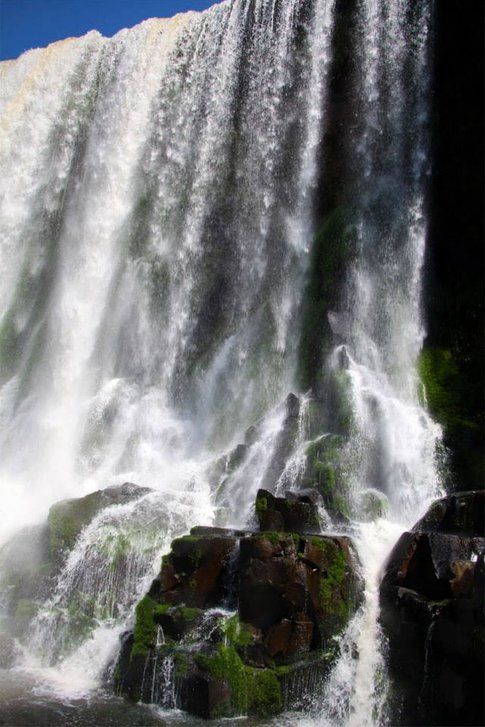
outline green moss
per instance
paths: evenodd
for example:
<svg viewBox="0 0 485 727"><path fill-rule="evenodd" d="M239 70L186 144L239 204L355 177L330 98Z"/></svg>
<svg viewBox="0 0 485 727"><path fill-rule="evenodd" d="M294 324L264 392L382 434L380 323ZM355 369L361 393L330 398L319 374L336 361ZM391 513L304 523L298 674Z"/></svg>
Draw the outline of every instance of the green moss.
<svg viewBox="0 0 485 727"><path fill-rule="evenodd" d="M283 677L288 675L290 674L292 670L290 666L283 665L281 666L275 667L273 670L275 674L279 677Z"/></svg>
<svg viewBox="0 0 485 727"><path fill-rule="evenodd" d="M174 662L176 676L180 678L185 676L188 672L189 668L189 659L186 653L180 650L175 650L173 654L173 658Z"/></svg>
<svg viewBox="0 0 485 727"><path fill-rule="evenodd" d="M333 430L339 434L344 436L348 436L352 429L354 421L354 412L351 391L351 381L347 370L334 370L330 374L326 383L328 397L331 402L333 425Z"/></svg>
<svg viewBox="0 0 485 727"><path fill-rule="evenodd" d="M384 496L372 491L368 491L363 493L359 499L359 503L358 507L361 515L361 519L371 521L385 516L388 510L389 504L387 498Z"/></svg>
<svg viewBox="0 0 485 727"><path fill-rule="evenodd" d="M349 519L351 515L349 505L346 499L342 495L334 494L332 502L332 506L333 510L344 517L344 518Z"/></svg>
<svg viewBox="0 0 485 727"><path fill-rule="evenodd" d="M348 468L345 463L345 439L340 435L322 436L310 444L307 448L307 465L304 484L317 488L322 495L327 509L346 518L350 517L350 512L347 497L349 486L349 479Z"/></svg>
<svg viewBox="0 0 485 727"><path fill-rule="evenodd" d="M33 619L37 614L40 608L38 604L28 599L20 599L17 604L16 611L15 609L14 619L17 625L26 623Z"/></svg>
<svg viewBox="0 0 485 727"><path fill-rule="evenodd" d="M69 636L65 645L68 651L73 649L87 639L91 634L95 627L97 622L94 618L88 611L88 609L84 610L83 605L78 599L74 599L69 605L67 611L67 615L69 622ZM100 614L101 618L110 614Z"/></svg>
<svg viewBox="0 0 485 727"><path fill-rule="evenodd" d="M248 703L248 689L246 673L246 669L239 655L234 647L221 644L218 648L217 653L211 656L200 654L196 655L196 663L202 670L207 672L217 679L227 681L230 691L230 715L224 715L225 710L222 704L219 716L229 716L242 715L247 713Z"/></svg>
<svg viewBox="0 0 485 727"><path fill-rule="evenodd" d="M157 607L157 603L146 595L137 605L135 611L135 623L133 632L134 640L130 658L140 655L146 657L149 651L154 645L156 641L157 626L154 620L154 614Z"/></svg>
<svg viewBox="0 0 485 727"><path fill-rule="evenodd" d="M449 483L453 488L464 489L473 489L483 481L485 451L483 445L485 421L481 396L477 396L477 381L482 381L482 366L477 368L478 359L473 362L465 353L466 343L455 348L427 347L420 354L417 365L423 386L423 397L432 415L444 427L444 442L447 452L447 463L451 470L445 474L451 477Z"/></svg>
<svg viewBox="0 0 485 727"><path fill-rule="evenodd" d="M263 717L270 717L279 713L282 708L282 701L281 686L276 674L276 670L270 669L258 669L246 667L247 690L248 696L248 712Z"/></svg>
<svg viewBox="0 0 485 727"><path fill-rule="evenodd" d="M256 504L255 507L256 511L256 515L259 517L266 511L268 506L268 502L266 497L259 496L256 500Z"/></svg>
<svg viewBox="0 0 485 727"><path fill-rule="evenodd" d="M172 607L168 604L155 604L153 611L153 615L156 616L161 616L165 615L170 609Z"/></svg>
<svg viewBox="0 0 485 727"><path fill-rule="evenodd" d="M111 558L110 567L112 571L118 570L126 558L129 554L132 547L132 544L129 539L124 533L118 533L114 542L110 544L109 552L106 554Z"/></svg>
<svg viewBox="0 0 485 727"><path fill-rule="evenodd" d="M265 532L255 534L253 537L256 539L268 540L272 545L278 545L281 541L282 537L285 537L286 534L273 531L263 531Z"/></svg>
<svg viewBox="0 0 485 727"><path fill-rule="evenodd" d="M311 544L317 548L323 551L325 548L325 542L322 538L318 537L312 537L311 540Z"/></svg>
<svg viewBox="0 0 485 727"><path fill-rule="evenodd" d="M347 604L342 596L342 590L346 574L346 568L347 564L345 554L339 549L335 549L333 556L332 561L326 570L326 574L320 577L319 593L323 610L326 614L335 613L339 616L344 617L348 615L349 609Z"/></svg>
<svg viewBox="0 0 485 727"><path fill-rule="evenodd" d="M100 509L102 493L98 491L79 499L68 500L57 503L50 508L48 518L51 556L57 561L62 558L65 553L73 548L78 537L83 528L90 522Z"/></svg>
<svg viewBox="0 0 485 727"><path fill-rule="evenodd" d="M236 648L243 648L252 644L253 642L253 638L251 633L246 624L241 622L237 614L236 614L231 617L223 620L222 627L222 631L228 643Z"/></svg>
<svg viewBox="0 0 485 727"><path fill-rule="evenodd" d="M183 619L187 621L193 621L197 619L202 613L201 609L196 608L184 607L179 607L178 611Z"/></svg>
<svg viewBox="0 0 485 727"><path fill-rule="evenodd" d="M458 364L450 349L432 348L426 348L421 353L418 359L418 370L424 389L424 399L434 417L447 428L462 427L475 429L477 425L470 419L462 415L464 414L459 392L462 385L460 378L460 372Z"/></svg>

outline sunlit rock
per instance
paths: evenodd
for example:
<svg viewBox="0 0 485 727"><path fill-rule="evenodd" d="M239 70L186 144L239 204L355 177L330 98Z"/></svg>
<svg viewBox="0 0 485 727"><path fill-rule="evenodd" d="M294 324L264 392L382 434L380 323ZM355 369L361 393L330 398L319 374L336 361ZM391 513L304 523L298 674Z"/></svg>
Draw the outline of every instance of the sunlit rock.
<svg viewBox="0 0 485 727"><path fill-rule="evenodd" d="M193 528L190 535L173 540L171 553L163 557L161 571L148 593L137 605L133 631L125 635L114 675L116 691L132 699L180 708L203 718L254 714L266 716L278 713L283 708L294 708L305 696L306 687L313 688L328 670L335 656L334 637L340 634L361 603L363 586L359 573L359 565L350 538L302 533L308 524L300 510L291 521L293 507L305 505L305 514L316 512L314 501L319 495L308 491L285 501L261 490L257 500L270 497L286 515L285 525L294 524L294 532L266 530L257 533L201 527Z"/></svg>

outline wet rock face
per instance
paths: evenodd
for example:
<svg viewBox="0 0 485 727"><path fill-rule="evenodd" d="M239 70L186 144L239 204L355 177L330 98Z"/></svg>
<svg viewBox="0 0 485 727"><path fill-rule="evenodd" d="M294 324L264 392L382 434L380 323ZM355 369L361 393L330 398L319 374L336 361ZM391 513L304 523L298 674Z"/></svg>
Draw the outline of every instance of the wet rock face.
<svg viewBox="0 0 485 727"><path fill-rule="evenodd" d="M269 531L307 533L319 533L321 528L318 512L318 506L323 504L323 500L317 490L311 489L301 490L296 493L288 492L285 497L276 497L264 489L260 489L257 494L256 501L256 513L260 530Z"/></svg>
<svg viewBox="0 0 485 727"><path fill-rule="evenodd" d="M483 723L484 709L483 699L484 607L485 570L484 565L485 541L483 534L483 492L470 492L444 498L434 503L412 531L403 534L389 557L381 585L381 622L389 641L389 665L394 687L393 724L414 725L474 725Z"/></svg>
<svg viewBox="0 0 485 727"><path fill-rule="evenodd" d="M429 509L425 516L414 526L413 531L419 531L430 532L434 531L452 533L467 536L485 536L485 489L476 491L466 492L454 494L436 501Z"/></svg>
<svg viewBox="0 0 485 727"><path fill-rule="evenodd" d="M53 505L49 510L48 521L50 541L50 556L55 562L60 562L74 545L76 540L82 529L88 525L100 511L110 506L128 503L150 492L150 488L143 488L131 483L124 483L120 485L111 486L94 492L84 497L61 501Z"/></svg>
<svg viewBox="0 0 485 727"><path fill-rule="evenodd" d="M295 706L287 694L302 697L292 686L299 680L313 689L328 668L333 657L332 637L340 633L361 602L363 586L358 573L358 564L350 539L345 537L266 531L256 533L199 527L192 530L190 535L173 541L171 553L163 558L161 571L147 595L137 606L134 631L125 637L115 674L116 690L132 699L166 704L170 694L171 704L201 717L233 716L240 714L270 715ZM312 495L306 493L307 501L287 500L288 512L295 503L309 505Z"/></svg>
<svg viewBox="0 0 485 727"><path fill-rule="evenodd" d="M59 572L69 552L73 548L80 533L104 508L117 504L123 504L139 498L152 490L129 483L125 483L94 492L82 498L60 501L50 508L48 519L45 524L23 528L0 548L0 598L3 602L10 632L20 639L25 636L29 624L36 615L40 605L51 595Z"/></svg>
<svg viewBox="0 0 485 727"><path fill-rule="evenodd" d="M257 666L271 663L286 664L313 650L327 648L331 637L341 631L359 604L362 585L357 573L357 562L349 539L344 537L314 536L265 532L241 540L238 567L237 594L241 619L262 634L247 652L248 659Z"/></svg>

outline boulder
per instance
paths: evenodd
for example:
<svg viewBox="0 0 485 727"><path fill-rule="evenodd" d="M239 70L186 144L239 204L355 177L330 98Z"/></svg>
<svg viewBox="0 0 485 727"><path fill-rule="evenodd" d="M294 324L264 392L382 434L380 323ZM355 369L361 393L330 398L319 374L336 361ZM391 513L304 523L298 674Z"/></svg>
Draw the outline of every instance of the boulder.
<svg viewBox="0 0 485 727"><path fill-rule="evenodd" d="M225 535L190 535L173 540L171 553L163 561L160 577L160 597L163 602L169 604L183 604L190 607L207 608L222 602L225 596L227 576L228 571L227 566L228 561L237 544L237 538L229 534Z"/></svg>
<svg viewBox="0 0 485 727"><path fill-rule="evenodd" d="M452 533L465 536L480 536L485 537L485 490L462 492L450 495L434 502L425 515L412 529L416 531L429 532L434 531Z"/></svg>
<svg viewBox="0 0 485 727"><path fill-rule="evenodd" d="M255 508L260 530L268 531L302 533L317 533L321 531L318 509L319 505L323 505L323 501L318 491L311 489L306 489L299 492L288 492L285 497L276 497L266 490L260 489L257 494Z"/></svg>
<svg viewBox="0 0 485 727"><path fill-rule="evenodd" d="M349 522L350 514L350 509L348 467L345 453L347 439L342 435L319 434L307 447L304 473L301 479L302 484L318 491L321 495L326 512L331 516L334 522L345 524ZM373 519L376 507L372 507L372 503L368 503L371 507L360 508L359 517L365 509L365 515L367 519Z"/></svg>
<svg viewBox="0 0 485 727"><path fill-rule="evenodd" d="M129 483L94 492L84 497L58 502L50 508L47 522L41 525L31 526L22 529L6 542L0 550L0 595L7 618L7 628L20 640L25 639L30 623L37 613L40 605L50 597L56 584L56 579L65 559L83 528L87 526L101 510L112 505L123 504L141 497L152 490Z"/></svg>
<svg viewBox="0 0 485 727"><path fill-rule="evenodd" d="M133 632L124 637L115 673L115 690L131 699L167 705L167 700L172 694L176 706L200 717L209 718L254 714L264 717L276 714L283 708L294 708L303 695L296 685L306 684L313 689L318 675L325 673L336 653L331 640L341 632L361 602L363 585L358 573L358 563L351 541L345 537L269 531L252 532L197 527L187 536L173 541L171 553L163 558L161 571L144 599L137 605ZM288 498L285 514L296 504L314 508L312 493L302 493L303 500Z"/></svg>
<svg viewBox="0 0 485 727"><path fill-rule="evenodd" d="M394 697L392 705L393 724L414 725L474 725L483 723L484 585L484 564L485 540L482 536L482 515L483 492L455 495L436 501L411 532L403 533L388 559L380 587L381 623L389 643L389 665Z"/></svg>
<svg viewBox="0 0 485 727"><path fill-rule="evenodd" d="M66 555L73 547L79 534L94 518L100 511L110 506L124 504L139 498L152 491L148 488L143 488L131 483L126 483L119 485L112 486L94 492L84 497L61 501L53 505L49 510L48 521L50 544L50 557L56 563L62 562Z"/></svg>

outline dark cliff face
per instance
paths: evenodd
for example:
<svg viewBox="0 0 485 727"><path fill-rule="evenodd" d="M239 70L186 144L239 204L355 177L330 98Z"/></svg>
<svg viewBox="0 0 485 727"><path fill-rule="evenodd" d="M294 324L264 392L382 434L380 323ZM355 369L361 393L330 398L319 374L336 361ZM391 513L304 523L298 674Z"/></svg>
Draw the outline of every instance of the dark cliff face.
<svg viewBox="0 0 485 727"><path fill-rule="evenodd" d="M430 222L427 259L425 301L428 335L422 360L422 375L431 394L428 399L431 410L445 427L445 443L451 453L452 488L459 489L482 487L483 473L484 348L483 344L484 256L483 241L484 149L483 145L484 57L483 35L485 6L481 0L470 0L466 5L456 0L435 3L435 45L433 96L433 167L430 201Z"/></svg>
<svg viewBox="0 0 485 727"><path fill-rule="evenodd" d="M403 534L388 558L380 587L381 621L388 643L388 664L391 683L389 706L390 724L395 725L483 725L484 697L483 691L484 669L483 655L484 643L484 491L476 491L448 496L434 503L423 518L410 531Z"/></svg>

